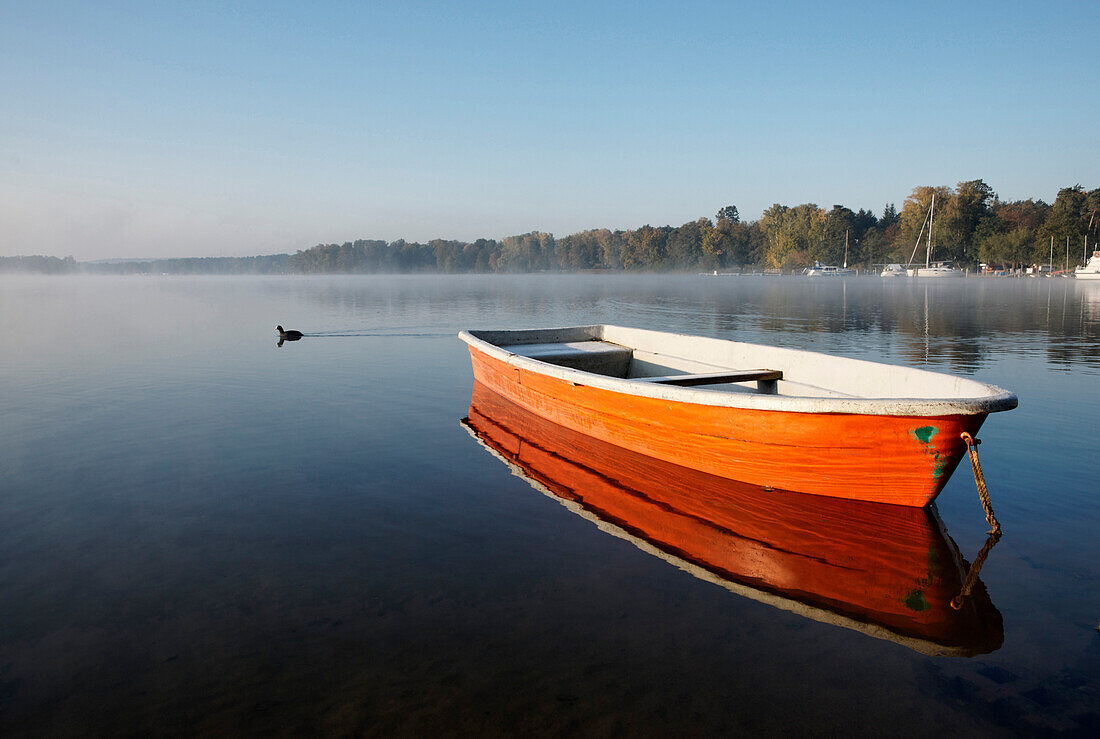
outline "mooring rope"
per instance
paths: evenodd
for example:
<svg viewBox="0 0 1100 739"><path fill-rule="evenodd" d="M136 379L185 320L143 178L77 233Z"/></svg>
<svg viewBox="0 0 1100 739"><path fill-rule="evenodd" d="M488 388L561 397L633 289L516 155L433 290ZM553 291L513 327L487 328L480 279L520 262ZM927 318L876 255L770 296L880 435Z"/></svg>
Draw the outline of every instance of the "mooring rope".
<svg viewBox="0 0 1100 739"><path fill-rule="evenodd" d="M967 432L962 432L961 437L966 444L968 453L972 466L979 497L985 511L987 521L991 527L986 543L976 557L959 593L951 602L951 607L956 610L960 609L977 581L978 575L985 560L991 550L1001 537L1001 527L995 516L978 456L977 447L981 442Z"/></svg>
<svg viewBox="0 0 1100 739"><path fill-rule="evenodd" d="M994 514L986 484L978 456L977 447L981 442L966 431L960 435L967 446L968 453L972 466L978 493L986 515L987 521L991 525L990 535L1000 535L1001 527Z"/></svg>
<svg viewBox="0 0 1100 739"><path fill-rule="evenodd" d="M990 533L985 543L972 564L959 593L950 603L951 608L958 611L962 606L965 600L970 594L978 578L979 573L989 553L1002 536L999 530L994 533Z"/></svg>

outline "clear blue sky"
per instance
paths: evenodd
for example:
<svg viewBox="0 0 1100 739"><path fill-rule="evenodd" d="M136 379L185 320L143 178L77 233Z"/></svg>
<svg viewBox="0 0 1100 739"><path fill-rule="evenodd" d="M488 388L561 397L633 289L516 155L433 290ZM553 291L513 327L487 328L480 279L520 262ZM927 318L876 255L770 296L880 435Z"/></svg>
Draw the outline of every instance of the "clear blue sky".
<svg viewBox="0 0 1100 739"><path fill-rule="evenodd" d="M561 235L592 227L682 224L733 202L749 220L775 202L874 208L903 200L914 186L983 178L1004 198L1053 198L1060 186L1100 186L1100 87L1096 80L1100 2L809 3L537 2L390 3L24 2L0 3L0 255L35 253L94 258L272 253L358 238L397 239L498 237L538 229Z"/></svg>

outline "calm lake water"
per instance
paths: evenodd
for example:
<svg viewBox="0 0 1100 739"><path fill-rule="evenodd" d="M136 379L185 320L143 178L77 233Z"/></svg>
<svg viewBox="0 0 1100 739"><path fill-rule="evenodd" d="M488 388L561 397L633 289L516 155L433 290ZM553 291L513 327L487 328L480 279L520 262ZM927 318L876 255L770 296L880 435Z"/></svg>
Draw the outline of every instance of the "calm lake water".
<svg viewBox="0 0 1100 739"><path fill-rule="evenodd" d="M1098 403L1100 372L1100 285L1058 280L889 281L586 275L509 277L155 278L0 277L0 735L497 733L628 735L767 733L905 736L1055 734L1095 736L1100 725L1100 542ZM914 647L762 602L674 565L537 491L476 441L464 426L474 385L460 329L585 324L598 321L809 349L972 376L1016 391L1020 408L990 417L982 430L981 460L1004 535L981 569L992 636L973 656L931 656ZM973 562L988 531L968 464L962 463L937 502L947 550ZM277 348L278 323L310 335Z"/></svg>

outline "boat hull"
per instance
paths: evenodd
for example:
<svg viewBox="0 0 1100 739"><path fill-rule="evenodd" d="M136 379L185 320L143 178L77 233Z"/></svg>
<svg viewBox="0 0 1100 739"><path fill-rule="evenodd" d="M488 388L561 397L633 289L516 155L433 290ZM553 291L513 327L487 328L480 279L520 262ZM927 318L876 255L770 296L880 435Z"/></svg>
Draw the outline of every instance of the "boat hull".
<svg viewBox="0 0 1100 739"><path fill-rule="evenodd" d="M936 498L967 450L961 433L977 434L986 413L923 416L793 412L700 404L614 391L548 375L498 359L470 345L474 380L524 408L564 427L650 457L718 476L764 487L841 498L916 507L926 506Z"/></svg>
<svg viewBox="0 0 1100 739"><path fill-rule="evenodd" d="M914 276L924 278L960 278L965 275L961 270L953 269L923 268L918 268Z"/></svg>
<svg viewBox="0 0 1100 739"><path fill-rule="evenodd" d="M532 485L603 529L694 575L749 598L820 621L900 643L926 654L965 656L992 651L1003 643L1002 620L979 580L969 598L951 605L962 589L968 565L945 532L933 506L925 509L880 505L762 489L649 458L562 427L524 409L477 382L465 424L479 442Z"/></svg>
<svg viewBox="0 0 1100 739"><path fill-rule="evenodd" d="M1074 271L1075 278L1081 280L1100 280L1100 250L1094 252L1092 256L1085 266L1076 268Z"/></svg>

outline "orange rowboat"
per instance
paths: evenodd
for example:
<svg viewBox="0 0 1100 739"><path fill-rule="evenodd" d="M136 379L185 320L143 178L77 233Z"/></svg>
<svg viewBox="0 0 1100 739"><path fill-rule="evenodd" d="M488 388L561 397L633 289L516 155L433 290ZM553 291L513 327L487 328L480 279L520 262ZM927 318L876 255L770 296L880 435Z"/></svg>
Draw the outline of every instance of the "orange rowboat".
<svg viewBox="0 0 1100 739"><path fill-rule="evenodd" d="M775 489L851 499L920 507L934 500L967 450L961 434L975 435L988 413L1015 408L1017 396L993 385L939 373L796 350L607 325L512 331L463 331L459 337L469 345L475 379L525 409L572 430L654 458L721 477Z"/></svg>
<svg viewBox="0 0 1100 739"><path fill-rule="evenodd" d="M965 656L996 650L1003 641L1002 619L976 575L968 596L959 599L968 565L945 532L934 507L918 509L766 490L655 460L554 424L476 383L465 425L482 445L535 488L611 534L696 576L743 596L812 619L892 641L926 654Z"/></svg>

